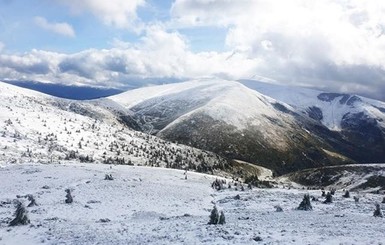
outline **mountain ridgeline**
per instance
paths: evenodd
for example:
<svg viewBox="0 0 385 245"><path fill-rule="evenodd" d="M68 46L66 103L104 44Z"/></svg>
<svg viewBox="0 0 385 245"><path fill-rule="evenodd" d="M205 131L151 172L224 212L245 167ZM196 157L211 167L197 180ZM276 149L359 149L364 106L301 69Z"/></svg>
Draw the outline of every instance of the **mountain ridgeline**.
<svg viewBox="0 0 385 245"><path fill-rule="evenodd" d="M278 175L302 169L351 163L378 163L385 162L385 123L385 103L354 95L331 93L307 89L287 87L251 81L236 82L216 80L205 80L137 89L108 98L125 109L117 112L123 121L137 130L149 133L164 139L211 151L228 158L246 161L272 169Z"/></svg>
<svg viewBox="0 0 385 245"><path fill-rule="evenodd" d="M86 101L80 101L61 99L9 85L1 84L0 92L4 112L2 116L3 155L0 160L17 159L17 154L42 157L44 153L47 159L67 159L88 157L95 161L126 164L135 164L183 168L187 167L204 172L209 172L216 168L228 171L237 171L231 168L231 160L240 160L271 169L276 175L280 175L310 168L358 163L385 163L385 103L354 95L331 93L308 89L281 86L252 81L228 81L211 79L140 88L109 97ZM35 123L23 123L24 116ZM12 149L12 154L4 154ZM42 153L43 148L48 151Z"/></svg>

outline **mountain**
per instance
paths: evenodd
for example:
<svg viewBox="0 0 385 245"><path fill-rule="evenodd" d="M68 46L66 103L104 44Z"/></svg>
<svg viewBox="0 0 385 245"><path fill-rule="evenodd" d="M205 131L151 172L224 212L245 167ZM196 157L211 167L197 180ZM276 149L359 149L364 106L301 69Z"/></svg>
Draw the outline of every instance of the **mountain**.
<svg viewBox="0 0 385 245"><path fill-rule="evenodd" d="M71 161L76 162L91 162L121 164L158 166L178 168L186 168L203 172L223 171L224 170L231 171L231 162L215 154L179 144L175 144L141 132L134 131L125 126L112 112L107 109L107 105L97 106L89 101L76 101L59 98L0 82L0 165L12 163L59 163Z"/></svg>
<svg viewBox="0 0 385 245"><path fill-rule="evenodd" d="M110 88L101 88L85 86L80 86L68 85L49 83L45 83L34 81L22 81L8 80L4 82L21 87L30 89L54 96L68 99L81 100L86 100L99 98L114 95L123 92L122 90Z"/></svg>
<svg viewBox="0 0 385 245"><path fill-rule="evenodd" d="M319 122L331 130L338 133L347 141L358 147L357 152L360 153L353 157L359 162L367 162L371 163L380 162L385 162L385 103L356 95L337 93L331 93L310 89L269 84L251 80L242 80L241 83L252 89L290 105L300 113L304 114Z"/></svg>
<svg viewBox="0 0 385 245"><path fill-rule="evenodd" d="M257 164L272 169L278 174L284 173L306 168L348 163L352 163L360 159L360 151L365 149L346 140L342 134L328 128L319 120L313 118L292 105L265 95L234 81L214 80L196 80L177 84L157 86L133 90L108 98L125 109L119 111L121 119L134 128L163 138L214 152L232 159L238 159Z"/></svg>
<svg viewBox="0 0 385 245"><path fill-rule="evenodd" d="M132 90L106 98L84 101L78 101L58 98L0 82L0 108L3 112L0 116L0 139L1 147L0 162L42 162L81 161L188 168L203 172L224 171L224 173L253 174L258 172L256 165L270 169L277 175L284 174L310 168L357 163L383 163L385 158L384 123L384 103L355 95L333 94L309 89L286 87L249 81L233 81L209 79L149 87Z"/></svg>

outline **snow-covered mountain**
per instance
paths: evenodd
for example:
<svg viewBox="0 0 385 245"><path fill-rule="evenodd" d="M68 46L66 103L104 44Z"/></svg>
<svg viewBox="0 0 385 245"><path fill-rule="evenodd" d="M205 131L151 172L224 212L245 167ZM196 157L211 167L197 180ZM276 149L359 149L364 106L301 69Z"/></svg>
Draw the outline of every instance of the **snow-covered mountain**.
<svg viewBox="0 0 385 245"><path fill-rule="evenodd" d="M351 145L342 138L340 134L330 130L319 122L300 112L294 107L284 102L274 99L247 87L237 81L211 80L188 81L183 83L143 88L130 91L108 98L127 109L127 113L124 117L127 124L139 130L151 133L162 138L187 144L195 147L212 151L233 159L239 159L259 164L281 173L309 167L313 167L354 162Z"/></svg>
<svg viewBox="0 0 385 245"><path fill-rule="evenodd" d="M210 79L173 84L141 88L107 98L88 101L78 101L61 99L0 82L0 108L2 112L0 116L0 159L1 163L18 162L55 162L75 160L125 164L135 164L181 168L186 167L206 172L215 169L237 172L232 166L232 159L240 160L269 168L277 174L282 174L308 168L354 163L381 163L385 161L384 118L384 103L357 96L331 94L313 90L292 88L247 81L240 82Z"/></svg>
<svg viewBox="0 0 385 245"><path fill-rule="evenodd" d="M307 115L317 121L318 121L331 130L337 132L347 141L360 148L358 151L358 155L353 158L360 162L385 162L385 103L371 99L356 95L337 93L329 93L312 89L269 84L252 80L242 80L241 83L254 90L290 105L300 113Z"/></svg>
<svg viewBox="0 0 385 245"><path fill-rule="evenodd" d="M134 131L121 122L109 109L110 104L99 101L93 103L76 101L57 98L37 92L0 82L0 164L35 162L52 163L74 161L157 166L180 168L187 168L204 172L210 172L215 169L223 169L229 166L229 161L215 154L179 144L175 144L141 132ZM116 105L111 105L116 109Z"/></svg>

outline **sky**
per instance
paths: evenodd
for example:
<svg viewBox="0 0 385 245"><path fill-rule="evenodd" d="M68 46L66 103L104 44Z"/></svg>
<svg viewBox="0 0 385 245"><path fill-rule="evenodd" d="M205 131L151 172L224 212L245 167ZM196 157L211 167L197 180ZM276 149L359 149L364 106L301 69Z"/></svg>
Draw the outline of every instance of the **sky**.
<svg viewBox="0 0 385 245"><path fill-rule="evenodd" d="M31 80L64 84L122 88L180 81L192 79L214 77L231 80L253 79L290 85L303 86L344 93L356 93L385 101L385 1L372 0L165 0L30 0L0 0L0 80Z"/></svg>

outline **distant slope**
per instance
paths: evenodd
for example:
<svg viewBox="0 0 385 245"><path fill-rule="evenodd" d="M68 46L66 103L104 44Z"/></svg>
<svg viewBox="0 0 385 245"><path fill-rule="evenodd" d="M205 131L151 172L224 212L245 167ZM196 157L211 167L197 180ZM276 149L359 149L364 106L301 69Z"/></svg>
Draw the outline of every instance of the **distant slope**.
<svg viewBox="0 0 385 245"><path fill-rule="evenodd" d="M333 166L311 169L304 170L292 173L282 177L306 186L321 187L334 187L338 189L346 189L356 191L361 191L363 190L376 192L378 190L385 191L385 164L358 164L354 165Z"/></svg>
<svg viewBox="0 0 385 245"><path fill-rule="evenodd" d="M232 164L227 160L209 152L202 151L198 149L168 142L147 134L133 131L120 122L116 116L107 109L93 104L88 101L82 102L57 98L37 92L0 82L0 164L34 162L47 163L72 161L159 166L177 168L186 168L198 171L211 173L217 169L221 171Z"/></svg>
<svg viewBox="0 0 385 245"><path fill-rule="evenodd" d="M129 126L135 125L136 129L151 133L165 139L179 142L218 153L227 157L257 163L281 173L309 167L337 164L345 162L354 162L340 152L335 152L333 144L337 142L342 150L347 150L350 144L313 119L299 113L291 106L254 91L237 82L218 80L199 80L169 85L157 86L133 90L108 98L116 103L125 107L128 114L123 118ZM320 137L315 136L309 129L319 127L317 133Z"/></svg>
<svg viewBox="0 0 385 245"><path fill-rule="evenodd" d="M307 115L317 121L318 121L331 130L339 133L348 142L357 147L355 159L360 162L385 162L385 103L360 96L347 94L335 93L328 93L310 89L269 84L251 80L242 80L241 83L252 89L290 105L299 112Z"/></svg>
<svg viewBox="0 0 385 245"><path fill-rule="evenodd" d="M54 96L68 99L81 100L86 100L93 99L111 96L123 92L122 90L110 88L101 88L82 86L73 86L60 84L56 84L44 83L32 81L4 81L4 82L21 87L34 90L40 92Z"/></svg>

